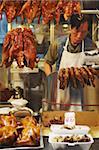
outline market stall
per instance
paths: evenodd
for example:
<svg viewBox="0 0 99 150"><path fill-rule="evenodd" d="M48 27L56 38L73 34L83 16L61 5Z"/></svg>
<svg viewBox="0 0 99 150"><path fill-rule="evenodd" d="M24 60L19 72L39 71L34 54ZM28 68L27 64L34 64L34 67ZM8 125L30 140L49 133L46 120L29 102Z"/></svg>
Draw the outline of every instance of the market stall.
<svg viewBox="0 0 99 150"><path fill-rule="evenodd" d="M46 150L59 149L66 149L75 150L79 149L89 150L93 149L98 150L99 144L99 104L98 100L99 96L99 49L98 45L99 41L99 3L98 1L92 6L91 2L71 0L23 0L10 1L6 0L1 0L0 3L0 149L7 150L12 149L42 149ZM89 35L97 47L89 51L89 46L87 51L84 51L84 44L81 44L84 55L84 61L80 58L81 65L72 65L72 58L69 66L60 67L57 71L57 62L51 67L51 74L47 75L44 69L45 65L46 55L50 46L53 46L53 54L55 49L54 44L57 40L59 45L63 41L65 36L68 37L71 33L71 17L77 14L80 21L86 13L89 17ZM65 99L65 92L68 87L67 94L68 98L70 91L72 96L69 101ZM67 56L66 60L70 59ZM61 102L59 99L61 96ZM78 25L77 31L79 29Z"/></svg>

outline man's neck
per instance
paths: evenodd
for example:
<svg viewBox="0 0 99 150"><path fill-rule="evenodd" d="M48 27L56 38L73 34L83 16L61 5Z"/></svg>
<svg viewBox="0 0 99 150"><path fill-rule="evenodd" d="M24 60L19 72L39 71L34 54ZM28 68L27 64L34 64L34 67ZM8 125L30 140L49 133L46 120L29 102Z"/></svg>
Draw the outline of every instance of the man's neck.
<svg viewBox="0 0 99 150"><path fill-rule="evenodd" d="M78 46L78 45L82 43L77 44L73 43L70 35L69 40L71 44L74 48Z"/></svg>

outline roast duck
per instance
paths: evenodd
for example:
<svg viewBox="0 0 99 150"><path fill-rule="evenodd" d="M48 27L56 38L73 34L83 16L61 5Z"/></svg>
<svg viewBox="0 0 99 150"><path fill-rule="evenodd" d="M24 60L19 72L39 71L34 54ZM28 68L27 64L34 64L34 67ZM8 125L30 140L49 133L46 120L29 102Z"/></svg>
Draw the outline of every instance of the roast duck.
<svg viewBox="0 0 99 150"><path fill-rule="evenodd" d="M17 63L19 67L20 68L24 67L24 65L32 69L33 69L35 64L36 58L36 39L34 35L31 30L32 29L26 28L18 28L14 29L8 32L5 37L3 45L2 54L2 65L6 67L9 67L11 65L14 60L16 60Z"/></svg>
<svg viewBox="0 0 99 150"><path fill-rule="evenodd" d="M37 123L36 119L30 116L27 116L19 121L17 121L16 117L14 115L10 114L8 115L1 115L0 118L0 145L3 146L1 145L8 146L39 146L40 144L40 127Z"/></svg>
<svg viewBox="0 0 99 150"><path fill-rule="evenodd" d="M99 78L99 73L94 68L90 67L85 66L87 67L82 67L78 68L78 67L65 68L61 68L59 71L58 78L60 82L60 89L64 89L63 90L70 85L71 86L75 88L79 88L79 83L81 87L84 87L85 84L91 86L91 84L94 88L95 86L95 79L96 77Z"/></svg>
<svg viewBox="0 0 99 150"><path fill-rule="evenodd" d="M66 21L73 13L76 13L81 14L80 1L76 0L23 0L25 1L21 0L1 0L0 3L0 20L2 17L2 13L5 12L7 20L10 24L16 17L17 19L17 16L21 16L22 20L22 22L26 20L27 20L28 23L31 23L34 19L38 17L38 22L40 22L40 18L42 14L42 22L45 24L54 19L55 18L57 24L58 24L60 20L60 16L62 13Z"/></svg>

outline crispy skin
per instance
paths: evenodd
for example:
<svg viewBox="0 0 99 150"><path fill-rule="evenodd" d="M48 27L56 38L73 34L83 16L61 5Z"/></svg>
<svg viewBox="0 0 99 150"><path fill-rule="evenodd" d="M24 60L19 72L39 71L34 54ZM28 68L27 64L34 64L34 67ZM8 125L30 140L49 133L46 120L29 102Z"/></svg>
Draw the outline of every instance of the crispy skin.
<svg viewBox="0 0 99 150"><path fill-rule="evenodd" d="M99 72L93 68L91 67L89 67L89 70L95 75L99 78Z"/></svg>
<svg viewBox="0 0 99 150"><path fill-rule="evenodd" d="M63 90L67 87L68 87L70 74L69 72L69 68L65 68L67 69L63 68L61 69L60 69L58 77L60 81L60 89L64 89Z"/></svg>
<svg viewBox="0 0 99 150"><path fill-rule="evenodd" d="M35 19L33 18L37 17L38 13L40 16L40 8L41 10L40 5L40 0L32 0L34 1L30 0L27 0L23 5L20 12L19 11L19 15L23 15L23 18L26 18L28 23L30 23Z"/></svg>
<svg viewBox="0 0 99 150"><path fill-rule="evenodd" d="M79 2L75 1L68 1L66 5L65 4L64 15L65 20L66 20L74 13L76 13L80 15L81 13L80 2L78 1Z"/></svg>
<svg viewBox="0 0 99 150"><path fill-rule="evenodd" d="M74 88L77 88L77 82L75 76L74 67L71 67L70 70L70 76L72 84Z"/></svg>
<svg viewBox="0 0 99 150"><path fill-rule="evenodd" d="M42 16L43 18L42 23L45 24L50 23L48 22L54 19L54 17L55 12L57 5L57 0L51 1L46 0L42 0Z"/></svg>
<svg viewBox="0 0 99 150"><path fill-rule="evenodd" d="M40 127L38 126L36 120L32 117L28 116L24 118L24 120L23 118L21 122L23 126L23 131L22 129L21 135L17 140L16 144L21 146L22 145L38 145L40 140Z"/></svg>
<svg viewBox="0 0 99 150"><path fill-rule="evenodd" d="M8 32L6 36L3 44L2 59L2 63L5 67L9 67L12 64L13 60L17 60L16 61L19 67L20 68L24 67L25 64L26 66L31 68L32 69L33 69L35 64L36 58L36 39L34 35L30 29L24 28L22 31L22 28L17 28L15 29L11 30L13 31ZM25 63L26 61L26 65Z"/></svg>
<svg viewBox="0 0 99 150"><path fill-rule="evenodd" d="M95 87L95 79L94 74L90 71L88 67L83 67L87 73L89 78L91 82L93 87Z"/></svg>
<svg viewBox="0 0 99 150"><path fill-rule="evenodd" d="M80 72L80 70L77 66L75 69L74 67L75 76L80 83L83 88L84 86L84 80Z"/></svg>

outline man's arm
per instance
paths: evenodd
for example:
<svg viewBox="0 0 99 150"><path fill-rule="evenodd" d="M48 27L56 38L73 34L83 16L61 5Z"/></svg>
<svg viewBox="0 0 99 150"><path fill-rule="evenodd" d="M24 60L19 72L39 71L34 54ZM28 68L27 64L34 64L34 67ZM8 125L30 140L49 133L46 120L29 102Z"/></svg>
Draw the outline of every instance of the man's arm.
<svg viewBox="0 0 99 150"><path fill-rule="evenodd" d="M52 66L50 65L45 61L44 64L44 70L46 75L49 76L47 75L51 74L52 70Z"/></svg>
<svg viewBox="0 0 99 150"><path fill-rule="evenodd" d="M48 76L52 71L52 65L56 62L57 58L57 43L55 42L52 43L54 44L51 44L45 57L44 68L45 74Z"/></svg>

